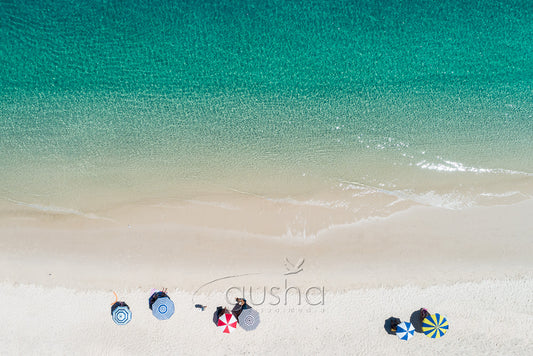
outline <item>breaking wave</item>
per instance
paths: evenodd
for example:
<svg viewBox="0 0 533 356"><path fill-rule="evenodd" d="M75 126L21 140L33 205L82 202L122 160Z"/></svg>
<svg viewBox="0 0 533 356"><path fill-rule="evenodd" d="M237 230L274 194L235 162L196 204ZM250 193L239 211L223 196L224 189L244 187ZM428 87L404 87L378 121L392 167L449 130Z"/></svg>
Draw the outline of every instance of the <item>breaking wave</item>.
<svg viewBox="0 0 533 356"><path fill-rule="evenodd" d="M463 163L446 160L439 157L437 158L441 161L436 163L425 160L416 163L416 166L422 169L438 171L443 172L464 172L484 174L503 174L520 175L533 176L533 173L529 173L525 172L506 169L496 168L489 168L473 167L464 165Z"/></svg>

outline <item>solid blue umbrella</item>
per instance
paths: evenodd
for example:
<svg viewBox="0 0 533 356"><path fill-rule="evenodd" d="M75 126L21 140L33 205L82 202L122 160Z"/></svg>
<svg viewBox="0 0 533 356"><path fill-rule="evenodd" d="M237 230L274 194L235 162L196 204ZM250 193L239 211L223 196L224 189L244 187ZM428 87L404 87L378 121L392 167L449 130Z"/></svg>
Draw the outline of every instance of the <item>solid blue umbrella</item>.
<svg viewBox="0 0 533 356"><path fill-rule="evenodd" d="M162 320L167 320L173 315L175 310L173 301L167 296L163 296L165 297L160 297L155 300L152 305L152 313L157 319Z"/></svg>
<svg viewBox="0 0 533 356"><path fill-rule="evenodd" d="M408 340L412 337L414 336L415 330L415 329L410 322L402 322L397 326L396 335L402 340Z"/></svg>
<svg viewBox="0 0 533 356"><path fill-rule="evenodd" d="M111 307L111 311L112 319L117 325L124 325L130 322L132 317L132 314L128 306L125 302L117 302Z"/></svg>

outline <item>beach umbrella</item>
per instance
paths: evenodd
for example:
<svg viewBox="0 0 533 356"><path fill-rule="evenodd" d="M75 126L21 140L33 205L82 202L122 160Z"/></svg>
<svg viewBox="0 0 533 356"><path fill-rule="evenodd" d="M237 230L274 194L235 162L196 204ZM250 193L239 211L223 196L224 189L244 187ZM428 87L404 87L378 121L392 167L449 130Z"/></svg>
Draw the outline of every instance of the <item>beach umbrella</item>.
<svg viewBox="0 0 533 356"><path fill-rule="evenodd" d="M243 309L238 318L239 324L242 328L248 331L256 329L260 322L259 314L255 309L249 308L245 308L247 309Z"/></svg>
<svg viewBox="0 0 533 356"><path fill-rule="evenodd" d="M228 333L228 334L232 332L236 329L237 325L237 320L233 314L229 313L223 313L219 318L217 324L218 329L224 333Z"/></svg>
<svg viewBox="0 0 533 356"><path fill-rule="evenodd" d="M422 324L422 330L426 336L433 338L439 338L447 332L449 327L448 323L447 318L437 313L435 314L431 314L424 318Z"/></svg>
<svg viewBox="0 0 533 356"><path fill-rule="evenodd" d="M112 319L116 324L120 325L124 325L130 322L132 317L132 314L128 306L125 302L117 302L111 307L111 311Z"/></svg>
<svg viewBox="0 0 533 356"><path fill-rule="evenodd" d="M152 305L152 313L157 319L161 320L165 320L170 318L174 313L174 304L172 300L167 296L163 297L160 297L155 300Z"/></svg>
<svg viewBox="0 0 533 356"><path fill-rule="evenodd" d="M408 340L412 337L413 337L415 332L415 328L413 326L410 322L401 322L401 323L397 325L396 335L402 340Z"/></svg>

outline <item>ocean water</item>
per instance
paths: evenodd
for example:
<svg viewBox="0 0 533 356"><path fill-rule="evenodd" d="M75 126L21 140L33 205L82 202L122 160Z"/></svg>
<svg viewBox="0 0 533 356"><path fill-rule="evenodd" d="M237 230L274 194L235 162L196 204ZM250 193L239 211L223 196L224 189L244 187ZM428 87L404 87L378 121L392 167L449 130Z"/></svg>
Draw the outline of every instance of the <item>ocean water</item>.
<svg viewBox="0 0 533 356"><path fill-rule="evenodd" d="M254 196L308 204L345 204L354 212L374 194L394 197L394 201L370 198L383 208L400 201L451 208L512 202L533 196L533 3L529 1L301 1L51 1L0 1L0 192L5 204L35 207L60 207L52 211L83 211L85 215L107 206L146 199L191 199L221 192L243 192Z"/></svg>

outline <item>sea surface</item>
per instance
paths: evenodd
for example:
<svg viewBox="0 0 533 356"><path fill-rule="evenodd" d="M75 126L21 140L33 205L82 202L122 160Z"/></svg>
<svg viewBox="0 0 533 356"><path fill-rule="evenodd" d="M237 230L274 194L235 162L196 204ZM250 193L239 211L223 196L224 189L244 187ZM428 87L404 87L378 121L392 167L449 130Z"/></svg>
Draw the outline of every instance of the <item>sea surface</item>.
<svg viewBox="0 0 533 356"><path fill-rule="evenodd" d="M14 205L54 212L90 214L105 207L146 200L193 199L230 192L305 205L346 206L357 212L361 201L377 201L375 211L401 201L458 209L471 206L510 203L533 197L533 2L527 1L294 1L110 1L59 0L34 2L0 0L0 197L6 207ZM374 194L394 197L392 201L372 198Z"/></svg>

